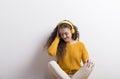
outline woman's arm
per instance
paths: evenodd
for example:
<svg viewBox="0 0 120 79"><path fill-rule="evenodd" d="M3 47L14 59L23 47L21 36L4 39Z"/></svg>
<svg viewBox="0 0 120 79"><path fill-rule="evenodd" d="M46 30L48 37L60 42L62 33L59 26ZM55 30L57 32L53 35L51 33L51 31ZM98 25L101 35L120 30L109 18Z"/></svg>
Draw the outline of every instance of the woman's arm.
<svg viewBox="0 0 120 79"><path fill-rule="evenodd" d="M59 37L56 37L52 43L49 47L48 50L48 54L52 56L56 56L57 52L57 48L60 40Z"/></svg>
<svg viewBox="0 0 120 79"><path fill-rule="evenodd" d="M84 44L82 42L82 60L84 64L85 64L88 59L89 61L89 55L87 50Z"/></svg>

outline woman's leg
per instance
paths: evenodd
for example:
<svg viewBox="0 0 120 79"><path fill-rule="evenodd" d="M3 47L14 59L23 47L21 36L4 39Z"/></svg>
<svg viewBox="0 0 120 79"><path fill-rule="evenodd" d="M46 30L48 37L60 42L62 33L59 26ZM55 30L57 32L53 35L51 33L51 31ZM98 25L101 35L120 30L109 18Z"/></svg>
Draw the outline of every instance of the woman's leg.
<svg viewBox="0 0 120 79"><path fill-rule="evenodd" d="M51 61L48 63L48 67L51 72L51 74L52 72L54 76L58 79L70 79L70 78L59 66L56 62L57 61Z"/></svg>
<svg viewBox="0 0 120 79"><path fill-rule="evenodd" d="M71 79L87 79L91 72L92 72L94 65L93 63L86 63L81 67L83 68L81 68L73 75ZM89 65L89 66L88 67L88 65Z"/></svg>

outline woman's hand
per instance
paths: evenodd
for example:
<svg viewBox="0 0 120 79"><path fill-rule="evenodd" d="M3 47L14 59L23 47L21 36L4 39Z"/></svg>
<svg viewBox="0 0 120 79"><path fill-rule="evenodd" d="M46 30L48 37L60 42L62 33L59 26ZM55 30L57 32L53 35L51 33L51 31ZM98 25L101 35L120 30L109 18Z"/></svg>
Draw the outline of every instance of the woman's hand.
<svg viewBox="0 0 120 79"><path fill-rule="evenodd" d="M57 35L56 38L57 36L60 40L60 35L58 31L57 30Z"/></svg>
<svg viewBox="0 0 120 79"><path fill-rule="evenodd" d="M89 68L91 65L94 66L94 63L89 59L88 59L85 64L87 64L85 65Z"/></svg>

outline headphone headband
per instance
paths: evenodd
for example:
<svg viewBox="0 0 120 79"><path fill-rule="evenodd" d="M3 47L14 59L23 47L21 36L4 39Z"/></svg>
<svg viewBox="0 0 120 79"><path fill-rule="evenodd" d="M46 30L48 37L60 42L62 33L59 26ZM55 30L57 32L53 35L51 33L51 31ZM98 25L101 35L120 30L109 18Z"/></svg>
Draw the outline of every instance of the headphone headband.
<svg viewBox="0 0 120 79"><path fill-rule="evenodd" d="M58 23L58 25L59 25L64 23L70 25L72 29L71 30L72 34L76 32L75 31L72 23L68 21L64 20Z"/></svg>

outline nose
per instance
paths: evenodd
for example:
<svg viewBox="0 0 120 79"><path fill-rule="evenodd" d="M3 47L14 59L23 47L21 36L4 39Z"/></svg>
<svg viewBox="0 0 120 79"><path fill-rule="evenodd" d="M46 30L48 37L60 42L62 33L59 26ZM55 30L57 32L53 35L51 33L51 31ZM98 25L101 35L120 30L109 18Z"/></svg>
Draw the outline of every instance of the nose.
<svg viewBox="0 0 120 79"><path fill-rule="evenodd" d="M68 37L64 34L63 33L63 38L64 38Z"/></svg>

